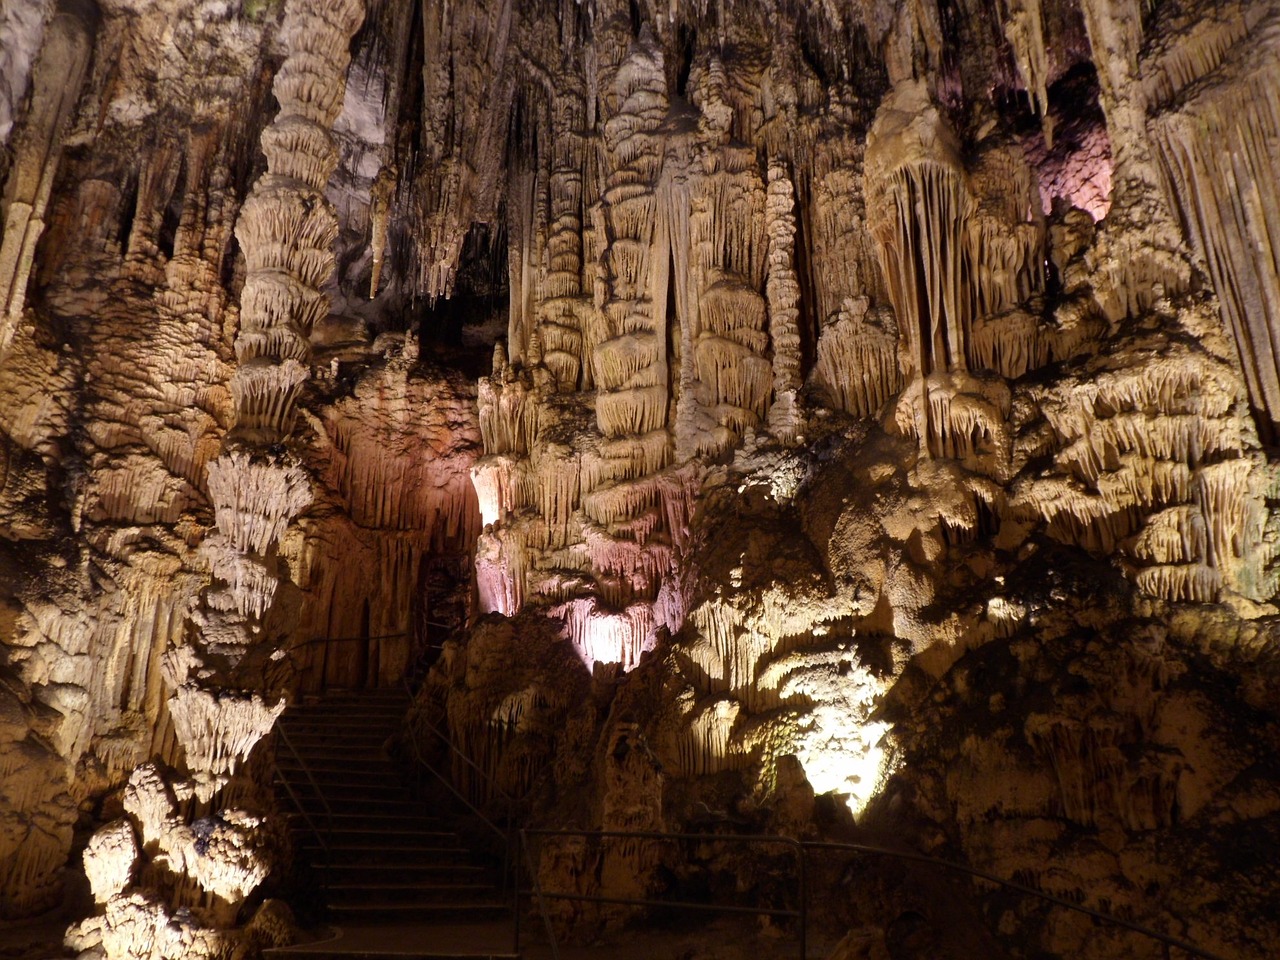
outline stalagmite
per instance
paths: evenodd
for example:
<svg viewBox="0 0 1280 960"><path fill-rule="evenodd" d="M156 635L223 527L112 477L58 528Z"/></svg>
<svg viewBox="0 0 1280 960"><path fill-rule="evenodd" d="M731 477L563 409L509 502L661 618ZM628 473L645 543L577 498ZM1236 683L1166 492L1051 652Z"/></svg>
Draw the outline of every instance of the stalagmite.
<svg viewBox="0 0 1280 960"><path fill-rule="evenodd" d="M127 820L118 820L104 827L91 837L84 853L85 871L95 903L105 904L113 897L122 892L131 882L139 852L137 840L132 827Z"/></svg>

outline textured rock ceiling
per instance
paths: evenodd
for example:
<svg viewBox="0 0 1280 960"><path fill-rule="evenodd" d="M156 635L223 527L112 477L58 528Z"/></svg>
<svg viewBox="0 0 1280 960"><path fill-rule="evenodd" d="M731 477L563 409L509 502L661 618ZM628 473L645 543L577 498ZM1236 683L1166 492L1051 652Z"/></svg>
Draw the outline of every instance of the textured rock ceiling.
<svg viewBox="0 0 1280 960"><path fill-rule="evenodd" d="M760 830L815 830L805 787L838 797L864 828L1110 910L1238 957L1264 957L1280 937L1274 914L1280 797L1277 774L1277 430L1280 423L1280 7L1276 0L669 0L0 0L0 918L26 917L56 905L81 850L97 910L67 942L111 959L219 955L256 940L233 929L237 909L270 871L274 849L257 745L300 690L396 683L422 660L429 619L461 627L427 678L425 699L486 768L549 817L617 829L678 828L730 807ZM976 904L1019 949L1069 957L1145 956L1148 945L972 891ZM585 884L644 883L661 866L644 858L588 865L570 848L547 860ZM844 922L871 925L879 906L848 892Z"/></svg>

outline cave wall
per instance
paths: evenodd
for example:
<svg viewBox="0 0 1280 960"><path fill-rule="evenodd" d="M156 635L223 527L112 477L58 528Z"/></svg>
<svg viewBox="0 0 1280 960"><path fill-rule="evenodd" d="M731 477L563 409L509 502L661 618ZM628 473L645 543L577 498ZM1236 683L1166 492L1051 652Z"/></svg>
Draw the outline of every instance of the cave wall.
<svg viewBox="0 0 1280 960"><path fill-rule="evenodd" d="M1169 843L1213 873L1228 863L1224 830L1272 835L1276 464L1270 447L1279 418L1276 98L1278 4L1265 0L1199 5L1179 0L960 0L889 3L578 1L55 0L0 8L0 637L1 915L28 916L58 903L69 856L141 865L92 878L100 909L76 942L126 956L125 925L159 930L179 906L197 910L181 950L231 950L221 933L270 864L270 811L245 763L297 692L398 682L422 654L436 581L470 580L475 638L437 663L429 697L483 766L553 808L574 784L583 823L638 827L689 823L692 809L747 803L767 828L781 784L806 783L878 829L1252 955L1269 934L1242 921L1212 930L1213 907L1152 866ZM193 822L214 814L247 855L215 870L190 854ZM1041 935L1042 949L1082 957L1120 948L1065 924ZM477 306L453 348L432 340L445 298ZM586 886L657 870L615 855ZM496 294L508 303L497 343L478 307ZM659 761L609 759L641 736ZM154 882L157 843L183 880ZM1001 925L1029 937L1039 918L1023 911ZM1082 838L1104 831L1109 861Z"/></svg>

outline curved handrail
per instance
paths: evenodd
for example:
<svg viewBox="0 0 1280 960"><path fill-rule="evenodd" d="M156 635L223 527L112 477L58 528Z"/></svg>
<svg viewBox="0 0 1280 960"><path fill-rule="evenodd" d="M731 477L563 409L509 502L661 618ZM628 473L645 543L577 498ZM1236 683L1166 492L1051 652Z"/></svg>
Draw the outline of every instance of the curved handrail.
<svg viewBox="0 0 1280 960"><path fill-rule="evenodd" d="M787 846L792 848L796 856L799 885L799 908L795 910L777 910L769 908L731 907L685 902L597 896L581 894L546 893L536 884L533 892L537 896L556 956L556 943L542 902L544 897L577 901L644 906L658 906L718 912L750 913L760 915L798 918L798 943L801 960L807 957L807 930L808 910L807 877L803 844L794 838L776 835L746 834L679 833L658 831L637 831L531 828L521 830L521 840L528 860L526 836L563 836L610 837L661 840L682 840ZM530 874L537 877L530 858Z"/></svg>
<svg viewBox="0 0 1280 960"><path fill-rule="evenodd" d="M527 835L543 836L628 837L643 839L686 839L710 842L783 843L797 848L801 907L798 912L735 908L735 912L739 911L799 917L801 956L805 955L807 932L807 881L804 853L809 850L843 850L886 857L960 872L1132 931L1205 960L1228 960L1223 957L1183 940L1135 923L973 867L925 854L869 844L797 840L773 835L689 834L655 831L622 831L555 829L529 829L520 831L522 846ZM725 910L731 908L667 901L651 901L635 898L599 897L587 895L547 893L536 886L534 892L541 906L544 897L593 902ZM525 846L531 874L536 876Z"/></svg>
<svg viewBox="0 0 1280 960"><path fill-rule="evenodd" d="M492 776L481 768L454 744L452 738L423 715L420 714L413 719L412 724L422 724L443 743L450 752L478 774L487 784L492 792L496 793L499 798L513 805L520 803L499 786Z"/></svg>
<svg viewBox="0 0 1280 960"><path fill-rule="evenodd" d="M413 635L413 631L400 631L400 632L368 636L324 637L314 637L299 643L289 646L285 651L286 655L322 643L333 643L367 641L408 637ZM423 620L418 622L431 626L450 630L454 629L452 625L441 622L429 620ZM428 646L441 646L438 644Z"/></svg>
<svg viewBox="0 0 1280 960"><path fill-rule="evenodd" d="M411 748L417 763L431 773L460 801L466 806L470 813L486 826L494 833L505 841L509 838L509 832L503 830L496 825L486 816L444 776L423 756L415 738L409 737Z"/></svg>
<svg viewBox="0 0 1280 960"><path fill-rule="evenodd" d="M1089 907L1084 906L1020 883L1002 878L991 873L956 862L911 851L905 851L868 844L807 841L801 844L806 849L840 849L888 857L957 871L1021 893L1026 894L1096 919L1125 928L1208 960L1227 960L1222 957L1182 940L1141 925Z"/></svg>
<svg viewBox="0 0 1280 960"><path fill-rule="evenodd" d="M323 643L333 643L367 641L407 637L411 635L408 630L396 633L368 636L324 637L315 637L288 647L285 653L292 653Z"/></svg>

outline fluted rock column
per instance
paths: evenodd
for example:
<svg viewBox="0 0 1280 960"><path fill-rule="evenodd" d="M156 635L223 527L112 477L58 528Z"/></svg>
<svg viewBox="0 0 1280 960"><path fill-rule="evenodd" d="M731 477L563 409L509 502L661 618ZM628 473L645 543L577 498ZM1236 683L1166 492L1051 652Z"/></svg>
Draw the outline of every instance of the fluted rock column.
<svg viewBox="0 0 1280 960"><path fill-rule="evenodd" d="M314 323L328 314L328 299L320 290L333 274L337 219L323 191L339 160L330 132L342 108L350 40L364 17L362 0L297 0L289 4L281 38L289 52L272 88L281 107L275 121L261 136L269 170L255 185L242 210L236 233L246 258L247 276L242 295L240 335L235 343L239 366L232 380L236 435L246 440L272 444L286 437L292 429L298 392L308 375L309 337Z"/></svg>
<svg viewBox="0 0 1280 960"><path fill-rule="evenodd" d="M162 659L170 715L185 770L175 773L148 764L135 770L123 803L128 820L104 827L90 844L89 868L103 912L68 933L68 944L83 949L98 946L109 960L225 956L234 950L235 935L227 933L242 904L269 872L271 846L260 815L249 809L223 809L222 793L284 708L285 701L266 689L265 667L282 631L271 618L291 580L278 549L286 530L313 501L313 479L285 445L294 424L298 394L309 373L311 328L330 308L321 289L333 276L337 220L323 192L339 158L330 133L343 102L351 39L363 20L363 0L289 0L279 38L287 54L272 88L281 109L261 141L268 168L242 207L236 231L247 266L236 349L239 364L230 382L235 422L224 452L208 464L206 482L217 528L200 546L211 571L211 583L201 596L186 643L167 650ZM127 884L140 856L165 869L166 882ZM238 802L253 807L252 790L238 791ZM102 865L115 856L118 869L103 874Z"/></svg>
<svg viewBox="0 0 1280 960"><path fill-rule="evenodd" d="M770 166L765 219L768 241L768 260L766 289L770 339L773 345L773 400L768 416L770 430L784 442L794 443L802 426L803 415L798 405L798 391L802 385L799 324L800 290L794 263L796 224L794 209L794 187L781 164Z"/></svg>
<svg viewBox="0 0 1280 960"><path fill-rule="evenodd" d="M243 206L236 229L248 269L241 302L241 329L235 345L239 364L230 382L234 405L233 447L208 466L208 486L218 530L205 544L215 582L197 615L206 652L232 671L260 637L279 585L288 579L274 552L289 525L312 502L311 480L289 452L278 445L288 438L294 424L298 393L309 374L310 332L315 322L328 314L329 300L320 290L333 276L337 219L323 191L339 160L331 131L343 105L350 40L364 19L363 0L290 0L280 34L287 55L272 88L281 108L274 122L261 135L268 166Z"/></svg>

